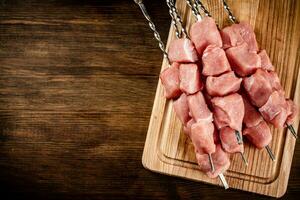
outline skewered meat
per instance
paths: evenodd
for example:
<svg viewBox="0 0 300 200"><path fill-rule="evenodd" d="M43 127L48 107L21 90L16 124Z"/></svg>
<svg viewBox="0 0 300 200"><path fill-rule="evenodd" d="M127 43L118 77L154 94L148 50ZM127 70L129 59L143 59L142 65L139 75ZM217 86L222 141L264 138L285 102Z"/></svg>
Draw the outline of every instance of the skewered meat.
<svg viewBox="0 0 300 200"><path fill-rule="evenodd" d="M217 120L220 123L224 125L225 124L231 128L238 131L241 131L244 114L244 106L243 101L241 95L240 95L236 93L223 97L215 97L212 99L212 103L214 108L214 116Z"/></svg>
<svg viewBox="0 0 300 200"><path fill-rule="evenodd" d="M258 47L255 34L253 30L251 25L249 23L245 22L241 22L238 24L233 24L232 26L236 31L240 33L240 34L243 39L247 44L249 51L253 52L257 52L258 51Z"/></svg>
<svg viewBox="0 0 300 200"><path fill-rule="evenodd" d="M252 127L257 126L260 122L264 120L260 113L256 110L256 108L252 106L250 102L247 100L246 96L243 96L243 100L245 108L245 115L243 121L244 124L248 127Z"/></svg>
<svg viewBox="0 0 300 200"><path fill-rule="evenodd" d="M295 116L296 117L298 113L298 108L292 100L287 100L287 114L288 116L286 122L288 124L292 124L294 120Z"/></svg>
<svg viewBox="0 0 300 200"><path fill-rule="evenodd" d="M210 110L208 108L203 95L201 91L200 91L196 93L187 97L188 101L190 112L192 116L196 122L205 122L207 123L212 122L212 114Z"/></svg>
<svg viewBox="0 0 300 200"><path fill-rule="evenodd" d="M191 131L191 127L195 122L195 120L194 119L190 119L186 124L187 125L184 125L183 129L184 133L188 136L190 136Z"/></svg>
<svg viewBox="0 0 300 200"><path fill-rule="evenodd" d="M223 43L223 48L226 49L234 46L238 46L242 44L244 41L239 32L232 26L227 26L220 31Z"/></svg>
<svg viewBox="0 0 300 200"><path fill-rule="evenodd" d="M215 147L213 135L214 133L214 127L213 123L201 122L197 122L193 124L192 123L190 138L193 144L198 153L205 154L211 154L215 152Z"/></svg>
<svg viewBox="0 0 300 200"><path fill-rule="evenodd" d="M180 62L178 63L187 62L194 62L198 61L197 51L196 50L192 41L186 38L180 38L172 41L170 44L168 53L169 59L172 62Z"/></svg>
<svg viewBox="0 0 300 200"><path fill-rule="evenodd" d="M181 93L180 87L179 86L180 82L179 77L179 64L177 63L173 63L170 67L167 68L160 74L160 78L165 90L165 96L167 99L179 97Z"/></svg>
<svg viewBox="0 0 300 200"><path fill-rule="evenodd" d="M251 74L255 72L257 68L261 68L261 61L259 56L254 52L250 52L246 43L244 43L240 45L235 47L232 47L226 50L226 54L231 66L236 73L240 76L246 76Z"/></svg>
<svg viewBox="0 0 300 200"><path fill-rule="evenodd" d="M269 71L273 71L275 70L273 65L272 64L268 55L266 52L266 50L261 50L258 55L260 56L261 60L261 68L266 70Z"/></svg>
<svg viewBox="0 0 300 200"><path fill-rule="evenodd" d="M206 89L209 95L214 96L223 96L236 92L240 89L240 85L242 81L242 78L237 78L234 73L235 72L231 71L217 77L209 76L206 80Z"/></svg>
<svg viewBox="0 0 300 200"><path fill-rule="evenodd" d="M283 95L281 95L278 91L274 91L270 96L268 100L263 106L259 108L260 113L261 113L265 120L272 123L275 127L283 127L285 122L287 118L287 104L285 99Z"/></svg>
<svg viewBox="0 0 300 200"><path fill-rule="evenodd" d="M225 151L229 153L235 153L239 152L243 153L244 151L244 147L242 144L238 144L236 137L236 131L232 129L229 127L225 127L220 129L220 138L222 146Z"/></svg>
<svg viewBox="0 0 300 200"><path fill-rule="evenodd" d="M203 54L202 59L203 66L202 73L204 76L216 76L222 74L222 73L230 71L231 69L230 65L228 61L225 53L224 50L219 47L215 45L210 45L204 50Z"/></svg>
<svg viewBox="0 0 300 200"><path fill-rule="evenodd" d="M200 21L198 21L192 25L190 32L190 36L192 41L194 44L199 55L201 57L204 50L208 45L213 44L219 47L222 47L222 40L220 34L213 18L209 17L205 17Z"/></svg>
<svg viewBox="0 0 300 200"><path fill-rule="evenodd" d="M180 88L182 91L188 94L193 94L199 91L203 88L203 85L200 78L200 73L197 65L193 63L189 63L191 64L180 64L179 69Z"/></svg>
<svg viewBox="0 0 300 200"><path fill-rule="evenodd" d="M210 169L209 158L207 154L201 154L197 152L196 153L196 158L201 171L205 172L210 178L216 178L219 174L223 173L228 169L230 165L230 161L228 156L227 153L224 152L220 144L217 144L215 153L212 154L212 159L215 167L215 171L213 172L212 173Z"/></svg>
<svg viewBox="0 0 300 200"><path fill-rule="evenodd" d="M182 93L180 97L178 99L174 100L173 105L176 115L179 119L184 125L190 120L189 111L189 109L187 101L187 95L184 93Z"/></svg>
<svg viewBox="0 0 300 200"><path fill-rule="evenodd" d="M252 127L248 127L244 128L243 133L244 136L254 145L258 148L260 149L265 147L269 144L272 139L272 137L269 126L267 124L263 119L258 125Z"/></svg>
<svg viewBox="0 0 300 200"><path fill-rule="evenodd" d="M284 94L284 92L280 82L280 80L276 72L266 72L265 75L266 75L268 79L270 84L271 84L272 90L275 91L275 90L279 91Z"/></svg>
<svg viewBox="0 0 300 200"><path fill-rule="evenodd" d="M263 70L259 69L253 74L250 77L244 78L243 83L245 89L251 101L255 106L260 107L266 103L270 96L272 92L272 87L269 80L267 72Z"/></svg>

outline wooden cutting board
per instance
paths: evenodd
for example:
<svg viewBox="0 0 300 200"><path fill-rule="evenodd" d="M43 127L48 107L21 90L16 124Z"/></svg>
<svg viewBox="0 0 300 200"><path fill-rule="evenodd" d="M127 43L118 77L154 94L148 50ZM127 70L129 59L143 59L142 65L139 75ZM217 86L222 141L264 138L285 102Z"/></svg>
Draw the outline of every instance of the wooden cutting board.
<svg viewBox="0 0 300 200"><path fill-rule="evenodd" d="M300 57L299 47L300 35L300 2L291 0L280 0L276 1L268 0L246 0L238 1L230 0L228 3L238 20L244 20L249 22L255 29L259 45L261 49L266 49L278 73L287 96L300 105L300 75L299 71ZM163 87L159 80L156 93L142 160L144 167L152 171L156 172L217 185L222 185L218 179L210 179L198 169L194 153L193 146L182 130L182 126L180 122L176 117L172 107L172 101L167 101L163 95ZM289 132L285 129L276 129L272 128L273 139L270 145L277 159L273 163L268 156L266 151L256 149L252 146L245 144L245 154L249 163L248 167L245 166L238 155L233 155L230 168L225 174L227 180L231 188L239 189L275 197L280 197L286 192L295 145L295 140ZM216 20L220 27L230 24L227 15L224 11L220 0L207 0L203 2ZM188 31L195 20L191 13L190 8L186 5L185 0L178 0L176 4L187 28ZM172 26L169 33L168 43L176 37ZM299 123L299 115L296 121L293 125L298 132ZM162 64L162 70L168 66L165 59ZM155 22L155 16L153 18Z"/></svg>

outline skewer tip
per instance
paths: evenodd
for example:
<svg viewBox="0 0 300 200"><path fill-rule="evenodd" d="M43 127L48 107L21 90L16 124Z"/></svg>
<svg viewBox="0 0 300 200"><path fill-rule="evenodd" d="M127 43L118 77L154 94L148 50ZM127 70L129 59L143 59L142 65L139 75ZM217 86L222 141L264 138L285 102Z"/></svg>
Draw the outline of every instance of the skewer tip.
<svg viewBox="0 0 300 200"><path fill-rule="evenodd" d="M224 173L221 173L218 175L220 180L221 181L223 186L224 186L224 187L226 191L229 187L229 186L223 174Z"/></svg>
<svg viewBox="0 0 300 200"><path fill-rule="evenodd" d="M265 147L269 155L272 160L272 161L276 161L276 159L273 153L272 152L271 148L267 145L266 147Z"/></svg>
<svg viewBox="0 0 300 200"><path fill-rule="evenodd" d="M209 160L211 168L211 172L214 172L215 170L215 169L212 158L211 154L208 154L209 158Z"/></svg>
<svg viewBox="0 0 300 200"><path fill-rule="evenodd" d="M287 125L286 123L287 127L294 137L295 139L299 139L298 138L297 134L293 126L288 124Z"/></svg>
<svg viewBox="0 0 300 200"><path fill-rule="evenodd" d="M245 165L248 166L248 162L244 155L244 153L240 152L240 154Z"/></svg>

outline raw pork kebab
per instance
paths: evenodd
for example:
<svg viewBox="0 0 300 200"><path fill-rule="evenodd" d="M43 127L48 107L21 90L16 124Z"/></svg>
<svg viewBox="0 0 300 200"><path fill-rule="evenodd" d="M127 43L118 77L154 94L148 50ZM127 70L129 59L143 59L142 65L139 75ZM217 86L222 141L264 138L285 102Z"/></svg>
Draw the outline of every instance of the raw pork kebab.
<svg viewBox="0 0 300 200"><path fill-rule="evenodd" d="M279 79L267 55L265 50L258 52L255 35L250 25L244 22L227 27L219 32L213 18L206 17L192 25L190 33L192 42L187 45L177 39L171 42L169 49L169 56L172 63L176 63L176 67L171 76L166 75L171 69L169 68L163 71L160 77L165 88L167 98L171 98L175 100L174 105L175 112L184 125L185 132L189 135L192 141L196 131L196 123L202 119L196 114L200 113L203 114L205 109L200 109L199 99L203 100L206 96L206 101L213 108L214 116L214 122L220 131L219 135L223 149L230 153L243 151L242 147L236 145L235 130L241 130L241 124L244 123L245 127L243 133L249 140L253 144L259 148L267 147L272 138L269 127L266 122L267 121L278 127L283 127L284 123L291 124L293 119L296 115L297 110L295 105L292 101L282 98L284 93L280 84ZM270 100L261 104L258 112L256 107L255 100L260 101L260 95L266 93L259 88L265 88L264 84L273 86L274 94L269 96ZM206 83L202 83L199 79L195 63L202 64L202 74ZM266 82L261 83L257 81L254 86L255 78L258 74L264 77ZM199 57L203 59L198 62L192 45L193 43ZM240 86L242 79L245 90L241 91ZM248 80L254 79L251 85L246 87ZM281 95L281 102L275 99ZM247 116L243 117L246 109ZM212 129L206 128L207 133ZM198 91L204 88L203 93ZM269 155L274 161L274 156ZM237 91L243 95L236 94ZM277 124L281 120L280 126ZM164 84L168 82L172 84ZM201 167L201 162L198 162ZM272 115L272 117L266 117Z"/></svg>
<svg viewBox="0 0 300 200"><path fill-rule="evenodd" d="M147 12L142 0L135 0L149 24L154 33L155 39L159 42L159 46L169 63L169 67L162 72L160 76L165 89L165 96L169 99L176 98L176 102L174 102L174 107L180 108L177 112L178 118L184 122L187 134L191 139L193 143L200 169L210 177L214 178L218 176L226 189L229 188L228 184L223 174L223 172L227 170L230 164L230 161L228 156L223 150L218 142L216 132L214 131L213 118L211 111L207 107L204 97L201 91L202 85L200 78L200 72L197 65L192 63L198 61L198 57L193 44L187 37L183 38L180 38L181 34L180 33L176 34L178 39L174 41L174 45L179 44L179 46L183 46L183 51L187 50L187 55L192 57L182 58L181 54L177 55L168 54L165 50L164 44L161 40L159 33L157 31L155 26ZM173 61L174 57L179 57L182 59L186 60L186 68L183 67L183 63L179 69L180 63ZM184 77L190 78L194 75L194 80L192 83L188 80L179 79L179 73ZM195 121L191 120L192 111ZM169 13L173 16L173 10ZM193 107L194 105L195 109L191 109L188 107ZM184 28L182 27L182 32L184 32ZM187 94L183 93L184 90Z"/></svg>
<svg viewBox="0 0 300 200"><path fill-rule="evenodd" d="M165 69L161 74L160 78L165 88L166 97L174 99L174 109L178 118L179 118L184 125L185 132L192 142L195 150L197 160L201 170L206 173L208 176L213 178L219 176L224 186L228 184L222 181L222 173L227 170L230 164L229 158L226 153L222 149L218 139L218 134L213 123L213 115L206 103L206 100L202 91L204 87L200 75L200 71L197 62L199 61L197 53L192 41L188 37L184 28L181 22L181 18L178 13L173 1L167 0L167 4L170 9L170 13L176 34L177 39L173 40L169 48L169 60L173 65L169 68ZM179 26L186 37L180 39ZM175 25L177 21L179 25Z"/></svg>

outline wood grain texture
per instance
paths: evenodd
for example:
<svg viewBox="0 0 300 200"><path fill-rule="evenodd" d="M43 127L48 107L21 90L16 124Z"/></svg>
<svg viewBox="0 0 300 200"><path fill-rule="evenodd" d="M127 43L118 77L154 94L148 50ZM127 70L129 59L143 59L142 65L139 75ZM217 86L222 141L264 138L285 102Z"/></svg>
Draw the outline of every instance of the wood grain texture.
<svg viewBox="0 0 300 200"><path fill-rule="evenodd" d="M217 187L205 184L149 172L142 167L141 159L160 69L162 56L145 21L136 5L131 1L92 0L88 1L60 0L0 0L0 169L1 196L37 199L198 199L230 199L247 198L266 199L266 197L235 190L225 191ZM165 42L168 35L170 23L167 7L163 1L155 0L145 2ZM300 180L299 172L300 162L300 150L296 147L286 198L293 199L299 196ZM213 1L210 6L221 8L219 4ZM271 50L271 46L265 48Z"/></svg>
<svg viewBox="0 0 300 200"><path fill-rule="evenodd" d="M249 21L253 26L258 37L258 41L262 49L266 49L270 52L271 58L281 79L282 84L287 92L286 96L293 99L300 106L299 91L300 86L299 75L299 44L300 38L298 34L300 30L297 25L290 28L286 24L300 24L300 5L292 1L277 1L275 6L276 10L269 10L269 5L276 2L258 1L245 1L238 2L238 4L230 0L229 4L239 20ZM159 82L155 99L143 156L143 163L146 168L161 173L214 184L220 184L218 179L211 180L204 174L199 171L191 142L185 135L182 129L182 125L176 117L175 113L172 107L172 102L164 99L163 88L160 82ZM270 145L276 157L275 163L269 158L265 150L259 150L250 145L245 145L245 154L248 158L249 166L244 166L239 154L232 155L232 160L230 168L225 174L231 187L244 190L275 197L280 197L284 195L287 187L293 153L295 145L295 141L290 133L283 129L276 129L272 128L273 139ZM184 20L188 31L195 20L184 0L177 2L177 6ZM212 16L217 15L214 1L210 1L206 5L208 10L212 10ZM222 20L217 22L221 28L226 23L227 14L223 13ZM175 38L173 27L171 26L168 43ZM299 123L299 116L294 125L297 130ZM162 70L169 66L165 61L162 66ZM265 9L273 13L269 15L264 12ZM272 34L265 38L264 33ZM273 24L268 28L263 25Z"/></svg>

